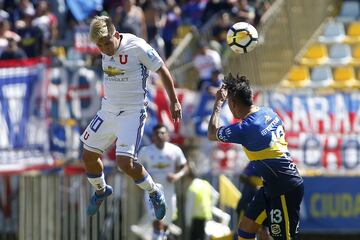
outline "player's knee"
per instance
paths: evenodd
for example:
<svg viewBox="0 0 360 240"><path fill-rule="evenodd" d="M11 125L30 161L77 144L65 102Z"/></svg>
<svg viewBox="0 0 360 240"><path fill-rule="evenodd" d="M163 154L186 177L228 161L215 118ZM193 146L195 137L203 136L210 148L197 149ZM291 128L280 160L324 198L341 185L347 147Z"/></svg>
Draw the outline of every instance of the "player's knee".
<svg viewBox="0 0 360 240"><path fill-rule="evenodd" d="M96 164L97 161L100 156L100 154L84 149L83 152L82 156L82 160L83 160L85 164L89 165L94 164Z"/></svg>
<svg viewBox="0 0 360 240"><path fill-rule="evenodd" d="M246 232L252 233L256 233L259 229L261 226L251 219L245 216L244 216L240 222L239 225L239 229L240 229Z"/></svg>
<svg viewBox="0 0 360 240"><path fill-rule="evenodd" d="M153 226L154 230L161 231L161 230L165 230L165 228L161 221L155 220L153 222Z"/></svg>
<svg viewBox="0 0 360 240"><path fill-rule="evenodd" d="M117 156L117 163L119 168L124 172L129 175L131 175L135 169L135 164L132 158L125 156Z"/></svg>

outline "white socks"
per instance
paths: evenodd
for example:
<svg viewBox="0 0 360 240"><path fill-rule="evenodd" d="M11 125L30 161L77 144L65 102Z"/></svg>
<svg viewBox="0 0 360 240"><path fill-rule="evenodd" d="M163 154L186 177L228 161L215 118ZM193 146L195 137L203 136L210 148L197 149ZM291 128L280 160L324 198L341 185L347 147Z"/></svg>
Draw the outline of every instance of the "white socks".
<svg viewBox="0 0 360 240"><path fill-rule="evenodd" d="M152 178L148 173L144 178L136 181L135 182L140 188L148 192L148 193L152 193L158 190L158 189L155 183Z"/></svg>
<svg viewBox="0 0 360 240"><path fill-rule="evenodd" d="M87 174L88 181L89 181L94 188L98 191L105 190L106 185L107 185L105 181L104 173L102 171L102 173L98 175L92 174Z"/></svg>

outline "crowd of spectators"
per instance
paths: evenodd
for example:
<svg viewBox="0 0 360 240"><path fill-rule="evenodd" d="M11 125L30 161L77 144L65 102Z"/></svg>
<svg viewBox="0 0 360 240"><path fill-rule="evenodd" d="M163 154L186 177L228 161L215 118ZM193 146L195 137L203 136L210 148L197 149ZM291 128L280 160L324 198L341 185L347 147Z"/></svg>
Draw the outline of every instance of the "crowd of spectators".
<svg viewBox="0 0 360 240"><path fill-rule="evenodd" d="M259 22L262 14L269 6L269 0L119 0L56 0L52 1L38 0L0 0L0 59L20 59L44 56L56 58L72 58L75 33L75 27L82 24L87 24L92 17L97 14L106 14L111 16L119 32L129 32L145 39L155 48L165 60L170 56L174 48L175 39L179 37L179 28L186 26L200 30L215 14L218 18L211 30L212 36L209 43L209 47L215 50L221 55L226 41L226 32L231 23L238 21L245 21L255 25Z"/></svg>

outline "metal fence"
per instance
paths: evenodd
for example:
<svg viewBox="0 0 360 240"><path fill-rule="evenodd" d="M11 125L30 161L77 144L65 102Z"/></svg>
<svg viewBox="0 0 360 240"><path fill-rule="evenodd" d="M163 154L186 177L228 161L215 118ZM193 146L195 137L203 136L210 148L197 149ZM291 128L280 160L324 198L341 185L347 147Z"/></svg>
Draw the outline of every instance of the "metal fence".
<svg viewBox="0 0 360 240"><path fill-rule="evenodd" d="M82 175L76 175L70 176L54 174L48 175L24 176L20 176L19 185L19 219L18 240L90 240L131 239L126 238L122 218L129 213L121 207L126 186L120 173L116 173L108 175L107 182L113 186L115 190L113 195L106 201L105 201L98 214L92 217L86 216L86 205L89 199L91 190L86 178Z"/></svg>

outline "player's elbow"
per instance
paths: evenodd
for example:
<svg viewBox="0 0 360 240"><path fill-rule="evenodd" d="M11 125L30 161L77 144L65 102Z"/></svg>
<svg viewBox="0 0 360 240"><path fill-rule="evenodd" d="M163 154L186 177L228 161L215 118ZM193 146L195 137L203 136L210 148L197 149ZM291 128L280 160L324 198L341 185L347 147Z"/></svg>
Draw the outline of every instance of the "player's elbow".
<svg viewBox="0 0 360 240"><path fill-rule="evenodd" d="M211 141L216 141L217 140L216 135L216 131L214 131L209 129L207 135L208 139Z"/></svg>

